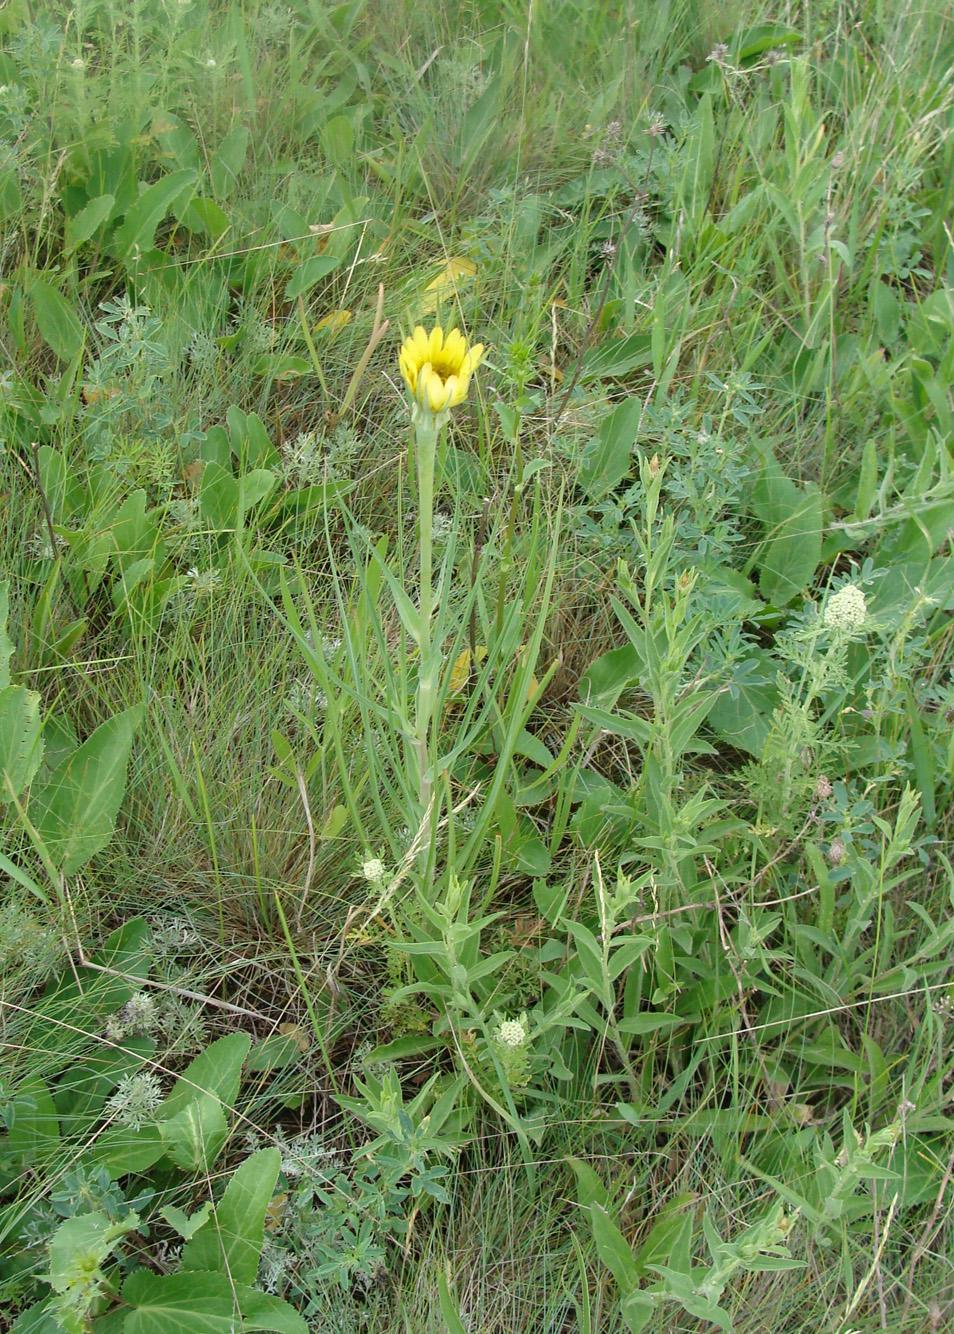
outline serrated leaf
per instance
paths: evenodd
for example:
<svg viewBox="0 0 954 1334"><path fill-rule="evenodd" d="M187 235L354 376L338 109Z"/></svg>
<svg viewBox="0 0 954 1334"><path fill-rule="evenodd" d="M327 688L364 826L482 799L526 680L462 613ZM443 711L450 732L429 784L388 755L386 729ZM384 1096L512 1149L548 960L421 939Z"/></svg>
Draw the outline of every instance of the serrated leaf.
<svg viewBox="0 0 954 1334"><path fill-rule="evenodd" d="M212 1201L207 1201L190 1216L176 1206L170 1205L160 1209L160 1215L184 1240L189 1241L199 1229L203 1227L209 1219L212 1209Z"/></svg>
<svg viewBox="0 0 954 1334"><path fill-rule="evenodd" d="M185 1273L160 1275L141 1269L131 1274L122 1288L123 1299L132 1309L125 1319L124 1334L234 1334L237 1322L234 1308L232 1286L225 1275Z"/></svg>
<svg viewBox="0 0 954 1334"><path fill-rule="evenodd" d="M63 1294L74 1288L82 1288L93 1270L97 1269L109 1255L118 1240L138 1224L139 1217L133 1212L117 1223L99 1211L91 1211L65 1220L60 1224L49 1243L49 1281L55 1292Z"/></svg>
<svg viewBox="0 0 954 1334"><path fill-rule="evenodd" d="M31 797L30 816L52 860L65 875L72 875L106 845L112 835L117 814L125 792L127 767L133 740L143 714L143 706L133 706L100 726L50 777Z"/></svg>
<svg viewBox="0 0 954 1334"><path fill-rule="evenodd" d="M236 1293L242 1317L242 1331L268 1331L272 1334L308 1334L308 1326L305 1321L291 1305L280 1297L244 1286L237 1286Z"/></svg>

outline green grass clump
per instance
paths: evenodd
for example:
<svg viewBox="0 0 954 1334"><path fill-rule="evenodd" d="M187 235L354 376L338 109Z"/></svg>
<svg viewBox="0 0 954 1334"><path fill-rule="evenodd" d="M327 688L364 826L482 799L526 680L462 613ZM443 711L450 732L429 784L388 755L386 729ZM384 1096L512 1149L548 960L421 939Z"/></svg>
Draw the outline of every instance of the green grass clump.
<svg viewBox="0 0 954 1334"><path fill-rule="evenodd" d="M0 819L0 1109L0 1325L23 1334L172 1334L187 1329L436 1331L942 1330L952 1321L952 868L954 521L954 24L943 6L808 4L430 4L164 0L10 3L0 11ZM412 416L396 353L415 325L441 323L488 347L467 398L433 436Z"/></svg>

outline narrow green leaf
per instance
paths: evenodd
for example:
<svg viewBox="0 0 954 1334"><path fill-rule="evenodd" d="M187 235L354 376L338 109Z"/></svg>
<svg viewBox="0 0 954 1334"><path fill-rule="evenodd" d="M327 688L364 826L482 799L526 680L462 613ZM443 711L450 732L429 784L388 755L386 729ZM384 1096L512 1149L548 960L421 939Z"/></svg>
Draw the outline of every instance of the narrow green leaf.
<svg viewBox="0 0 954 1334"><path fill-rule="evenodd" d="M447 1276L441 1272L438 1276L438 1290L441 1313L447 1334L468 1334L460 1315L460 1308L457 1300L451 1290Z"/></svg>

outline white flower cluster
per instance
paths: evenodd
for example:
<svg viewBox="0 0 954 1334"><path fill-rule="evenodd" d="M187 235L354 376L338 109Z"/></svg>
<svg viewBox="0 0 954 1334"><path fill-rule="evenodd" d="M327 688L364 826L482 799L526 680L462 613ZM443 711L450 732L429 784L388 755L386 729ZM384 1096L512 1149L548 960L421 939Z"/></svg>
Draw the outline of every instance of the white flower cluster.
<svg viewBox="0 0 954 1334"><path fill-rule="evenodd" d="M362 864L361 871L365 880L372 884L379 885L383 882L386 872L386 868L383 861L379 858L370 858Z"/></svg>
<svg viewBox="0 0 954 1334"><path fill-rule="evenodd" d="M141 1072L124 1077L120 1082L115 1093L106 1102L106 1112L119 1124L138 1131L146 1123L152 1119L162 1100L162 1088L159 1078L151 1072Z"/></svg>
<svg viewBox="0 0 954 1334"><path fill-rule="evenodd" d="M125 1037L150 1035L158 1028L160 1016L154 998L146 992L138 992L129 999L117 1014L110 1017L107 1021L105 1030L107 1038L111 1041L122 1041Z"/></svg>
<svg viewBox="0 0 954 1334"><path fill-rule="evenodd" d="M497 1042L506 1047L513 1048L522 1047L527 1041L528 1035L522 1020L504 1020L499 1025L494 1035Z"/></svg>
<svg viewBox="0 0 954 1334"><path fill-rule="evenodd" d="M862 627L867 617L867 608L865 596L861 589L854 585L847 584L829 598L823 613L824 624L829 628L854 632Z"/></svg>

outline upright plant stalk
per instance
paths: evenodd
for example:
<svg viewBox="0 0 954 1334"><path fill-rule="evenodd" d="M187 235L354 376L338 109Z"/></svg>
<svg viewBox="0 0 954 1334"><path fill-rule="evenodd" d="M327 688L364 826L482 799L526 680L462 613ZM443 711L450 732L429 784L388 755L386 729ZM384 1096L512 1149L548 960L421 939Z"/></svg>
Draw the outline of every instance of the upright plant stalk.
<svg viewBox="0 0 954 1334"><path fill-rule="evenodd" d="M399 357L400 370L413 399L413 420L415 428L419 539L419 600L417 632L419 670L415 709L413 745L421 821L428 817L434 783L428 772L430 736L436 702L439 646L433 646L431 633L434 605L432 581L433 549L433 517L437 444L440 432L449 419L451 409L466 400L470 379L483 354L483 344L470 345L457 328L445 335L439 325L429 332L419 325L402 346ZM422 851L425 860L429 854L429 846Z"/></svg>
<svg viewBox="0 0 954 1334"><path fill-rule="evenodd" d="M436 663L432 660L431 637L431 622L433 614L432 565L434 482L437 443L441 423L433 415L419 413L415 424L419 535L419 605L420 619L419 642L420 661L415 716L415 745L419 798L422 818L426 817L431 798L432 783L428 773L429 736L436 695Z"/></svg>

